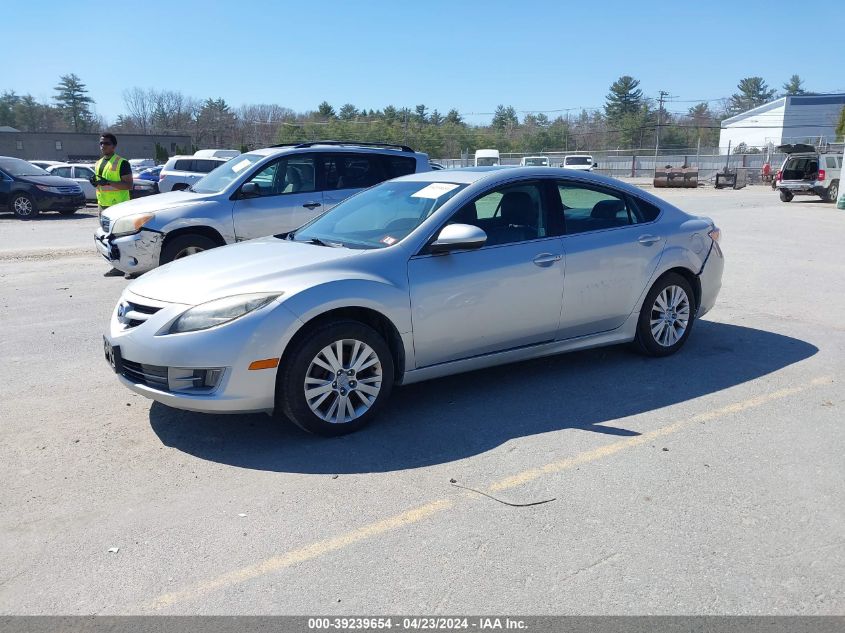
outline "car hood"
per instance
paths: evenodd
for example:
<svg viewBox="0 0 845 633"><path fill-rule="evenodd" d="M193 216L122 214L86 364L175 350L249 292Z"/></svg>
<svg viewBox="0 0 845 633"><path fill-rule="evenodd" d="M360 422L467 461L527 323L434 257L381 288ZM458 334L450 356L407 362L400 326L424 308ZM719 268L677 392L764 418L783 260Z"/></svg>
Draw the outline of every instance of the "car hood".
<svg viewBox="0 0 845 633"><path fill-rule="evenodd" d="M356 256L367 251L321 246L306 243L292 242L270 236L214 249L172 262L145 274L128 286L127 290L137 295L159 301L194 305L228 296L257 292L293 292L293 287L308 284L300 277L312 274L324 276L324 270L335 265L338 261Z"/></svg>
<svg viewBox="0 0 845 633"><path fill-rule="evenodd" d="M207 200L217 194L200 194L184 191L175 191L124 202L109 208L107 216L112 220L139 213L158 212L180 207L193 205Z"/></svg>

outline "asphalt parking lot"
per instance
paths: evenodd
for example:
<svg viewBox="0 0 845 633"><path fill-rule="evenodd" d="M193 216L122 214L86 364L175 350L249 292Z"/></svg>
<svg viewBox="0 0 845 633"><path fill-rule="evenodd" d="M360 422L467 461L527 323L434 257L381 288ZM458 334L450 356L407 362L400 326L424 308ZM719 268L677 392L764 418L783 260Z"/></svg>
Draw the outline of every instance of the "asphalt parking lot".
<svg viewBox="0 0 845 633"><path fill-rule="evenodd" d="M723 230L726 269L717 307L697 324L685 349L668 359L646 359L617 346L485 370L398 389L379 421L358 434L327 441L263 416L212 416L172 410L134 395L120 385L103 360L101 333L127 280L102 275L108 268L92 248L97 212L89 208L69 218L50 213L28 223L0 213L0 478L0 614L845 614L845 388L845 292L845 212L811 199L782 204L774 191L757 187L738 191L670 190L660 194L689 212L710 215ZM455 485L452 481L514 504L546 503L516 507Z"/></svg>

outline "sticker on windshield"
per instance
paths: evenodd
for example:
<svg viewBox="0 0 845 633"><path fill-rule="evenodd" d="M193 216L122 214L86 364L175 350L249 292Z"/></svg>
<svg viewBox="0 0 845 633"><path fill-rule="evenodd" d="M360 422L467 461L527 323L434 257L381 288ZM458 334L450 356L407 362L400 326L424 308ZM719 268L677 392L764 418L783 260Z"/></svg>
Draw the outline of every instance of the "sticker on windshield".
<svg viewBox="0 0 845 633"><path fill-rule="evenodd" d="M394 244L398 241L397 239L391 236L385 236L385 237L380 240L380 241L388 246L392 246Z"/></svg>
<svg viewBox="0 0 845 633"><path fill-rule="evenodd" d="M431 183L422 189L411 195L411 197L418 197L423 198L436 199L449 192L457 188L460 185L449 183Z"/></svg>
<svg viewBox="0 0 845 633"><path fill-rule="evenodd" d="M231 169L236 173L242 171L251 165L251 162L247 159L243 159L243 160L234 165Z"/></svg>

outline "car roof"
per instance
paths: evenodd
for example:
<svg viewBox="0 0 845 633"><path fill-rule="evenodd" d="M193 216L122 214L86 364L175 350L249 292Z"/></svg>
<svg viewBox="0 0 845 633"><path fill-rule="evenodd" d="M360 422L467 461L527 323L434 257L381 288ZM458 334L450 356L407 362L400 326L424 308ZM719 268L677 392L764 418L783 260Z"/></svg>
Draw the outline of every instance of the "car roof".
<svg viewBox="0 0 845 633"><path fill-rule="evenodd" d="M516 178L530 179L534 177L540 177L545 178L556 177L589 182L599 185L611 186L618 189L623 189L632 193L642 194L642 190L618 180L590 172L560 168L538 167L490 166L488 167L473 167L439 170L411 174L395 179L397 181L430 183L435 182L449 182L459 184L473 184L479 182L494 184L498 182L506 182Z"/></svg>
<svg viewBox="0 0 845 633"><path fill-rule="evenodd" d="M249 151L248 154L267 156L272 156L290 153L302 153L319 151L323 152L327 151L361 153L376 153L384 155L388 154L422 156L426 155L416 151L410 152L397 146L371 146L353 143L346 144L338 143L316 143L266 147Z"/></svg>

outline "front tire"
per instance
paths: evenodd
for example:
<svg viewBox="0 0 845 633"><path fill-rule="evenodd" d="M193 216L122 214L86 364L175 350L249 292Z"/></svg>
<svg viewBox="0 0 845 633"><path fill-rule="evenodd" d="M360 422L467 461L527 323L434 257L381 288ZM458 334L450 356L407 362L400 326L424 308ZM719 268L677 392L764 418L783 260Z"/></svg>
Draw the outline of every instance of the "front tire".
<svg viewBox="0 0 845 633"><path fill-rule="evenodd" d="M389 396L394 380L394 362L388 346L381 335L371 327L356 321L340 321L319 326L297 342L281 366L277 377L276 409L305 431L324 436L339 436L356 431L370 422L378 413Z"/></svg>
<svg viewBox="0 0 845 633"><path fill-rule="evenodd" d="M659 357L671 355L678 351L687 340L694 324L696 308L693 291L688 281L682 276L676 273L670 273L660 278L651 289L644 300L637 327L636 343L641 352L647 355Z"/></svg>
<svg viewBox="0 0 845 633"><path fill-rule="evenodd" d="M780 200L783 202L791 202L793 198L794 197L792 193L786 190L781 189L779 193Z"/></svg>
<svg viewBox="0 0 845 633"><path fill-rule="evenodd" d="M12 196L9 207L17 217L24 220L31 219L38 215L39 211L33 199L27 194L23 193L19 193Z"/></svg>
<svg viewBox="0 0 845 633"><path fill-rule="evenodd" d="M178 236L166 241L163 248L160 258L160 264L164 264L207 250L217 247L218 245L215 241L210 238L203 235L195 234L188 234Z"/></svg>

